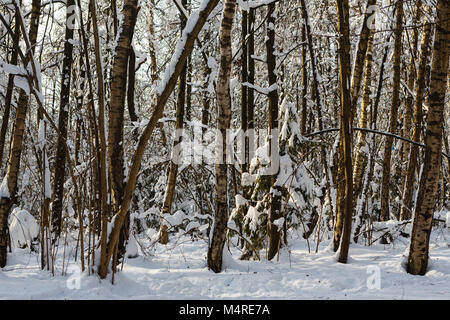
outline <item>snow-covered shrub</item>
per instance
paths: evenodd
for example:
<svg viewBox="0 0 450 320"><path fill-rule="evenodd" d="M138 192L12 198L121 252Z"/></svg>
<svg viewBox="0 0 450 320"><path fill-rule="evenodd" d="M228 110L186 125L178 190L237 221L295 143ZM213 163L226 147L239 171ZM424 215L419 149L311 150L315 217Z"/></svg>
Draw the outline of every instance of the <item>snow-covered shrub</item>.
<svg viewBox="0 0 450 320"><path fill-rule="evenodd" d="M31 247L33 242L37 240L39 233L39 226L34 217L27 211L19 208L15 208L12 212L10 216L9 228L11 241L11 246L14 248L25 248L29 246Z"/></svg>
<svg viewBox="0 0 450 320"><path fill-rule="evenodd" d="M294 105L285 98L280 107L280 134L279 138L280 152L280 166L275 185L281 187L282 196L281 205L281 211L284 215L282 222L286 224L286 228L296 229L301 228L305 237L309 236L315 227L319 212L321 191L319 186L315 185L314 181L307 169L301 153L301 149L306 140L300 133L298 117L294 109ZM254 181L250 188L251 199L247 200L240 196L236 198L236 206L230 217L229 225L238 227L242 223L242 229L252 242L252 249L258 250L262 248L263 240L266 236L267 223L270 209L270 195L271 189L270 176L259 174L264 162L268 164L268 159L260 159L267 154L268 143L257 149L251 163L249 177L245 180ZM242 258L248 258L253 255L246 251Z"/></svg>

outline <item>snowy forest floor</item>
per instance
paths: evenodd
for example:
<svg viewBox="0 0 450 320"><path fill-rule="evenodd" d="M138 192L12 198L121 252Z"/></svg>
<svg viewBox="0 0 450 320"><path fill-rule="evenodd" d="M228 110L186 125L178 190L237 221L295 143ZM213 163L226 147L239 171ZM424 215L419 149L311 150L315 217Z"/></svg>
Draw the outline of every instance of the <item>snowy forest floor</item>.
<svg viewBox="0 0 450 320"><path fill-rule="evenodd" d="M375 244L371 246L351 245L349 264L336 263L336 255L327 247L328 241L323 241L319 248L319 253L314 253L316 245L311 243L311 253L308 253L307 244L299 235L291 235L289 248L281 250L279 261L240 261L238 250L231 245L231 255L225 248L224 261L224 272L215 274L207 269L206 264L207 243L203 240L193 241L187 236L174 237L168 246L156 245L153 249L151 255L141 256L134 259L126 259L122 271L115 274L115 285L111 284L111 279L100 281L97 275L78 274L79 262L70 261L67 276L61 276L61 267L57 266L54 277L47 271L41 271L39 267L40 256L27 249L16 249L9 256L8 265L0 271L0 299L7 299L450 299L450 230L441 229L433 232L430 247L430 257L429 270L425 276L414 276L407 274L404 268L405 255L409 239L397 240L394 245Z"/></svg>

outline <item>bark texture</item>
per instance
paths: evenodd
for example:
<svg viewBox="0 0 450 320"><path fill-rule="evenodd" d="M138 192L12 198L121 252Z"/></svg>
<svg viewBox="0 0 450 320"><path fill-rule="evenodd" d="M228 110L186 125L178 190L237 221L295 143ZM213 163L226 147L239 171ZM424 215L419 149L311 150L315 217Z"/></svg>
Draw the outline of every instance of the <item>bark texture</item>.
<svg viewBox="0 0 450 320"><path fill-rule="evenodd" d="M357 147L357 152L355 162L353 181L354 189L353 202L353 206L356 212L356 206L358 198L361 193L363 183L362 179L367 165L368 156L367 152L366 133L365 131L359 131ZM368 120L368 110L370 103L371 86L372 66L373 32L369 37L365 66L365 77L360 119L360 128L367 128Z"/></svg>
<svg viewBox="0 0 450 320"><path fill-rule="evenodd" d="M339 46L340 68L340 81L341 103L340 115L341 117L341 161L340 163L341 171L344 172L345 184L343 199L339 200L343 203L343 210L342 214L343 220L343 230L338 261L346 264L347 260L351 234L352 218L353 183L352 174L352 147L351 124L351 94L349 86L350 64L349 12L349 7L348 0L337 0L337 6L339 26Z"/></svg>
<svg viewBox="0 0 450 320"><path fill-rule="evenodd" d="M217 83L217 97L218 119L218 144L216 147L216 199L214 221L214 226L208 250L208 267L213 271L217 273L222 271L222 259L228 220L227 177L227 130L230 128L231 116L230 76L232 63L231 32L233 25L234 15L236 11L236 0L225 0L219 34L220 56L220 64L219 75Z"/></svg>
<svg viewBox="0 0 450 320"><path fill-rule="evenodd" d="M419 28L412 28L412 41L410 50L411 50L409 65L408 78L408 82L407 84L410 92L414 92L414 86L416 79L417 73L416 66L417 54L417 50L419 34ZM413 116L413 98L411 95L407 95L405 102L405 111L403 119L403 131L402 136L409 139L411 138L411 124ZM402 143L402 162L403 167L402 178L401 191L404 192L405 185L408 168L408 158L410 151L411 147L409 143ZM416 1L415 12L413 23L415 25L419 24L422 14L422 0Z"/></svg>
<svg viewBox="0 0 450 320"><path fill-rule="evenodd" d="M419 62L418 76L416 86L415 99L414 124L412 140L419 142L422 130L423 114L423 103L424 99L426 70L430 53L431 25L425 19L426 24L424 30L421 50ZM406 173L405 182L402 199L402 206L400 212L400 220L410 219L413 206L412 202L415 180L415 173L417 168L417 164L419 151L419 147L413 144L410 148L408 165Z"/></svg>
<svg viewBox="0 0 450 320"><path fill-rule="evenodd" d="M111 185L111 191L113 203L113 208L115 213L119 212L124 192L124 149L123 144L124 122L124 111L126 91L128 63L129 56L132 49L131 45L138 12L138 0L125 0L122 11L123 20L119 28L118 38L113 62L111 82L111 97L109 113L108 130L108 158L109 162L108 166L109 170ZM128 212L124 224L122 227L120 238L118 245L118 254L123 255L125 251L126 242L128 238L129 230L129 216Z"/></svg>
<svg viewBox="0 0 450 320"><path fill-rule="evenodd" d="M176 121L175 126L176 128L175 139L173 143L172 156L170 163L167 185L163 202L162 214L165 215L170 214L175 193L176 182L178 171L178 167L180 159L182 136L181 131L184 126L183 122L185 113L186 89L187 63L185 63L179 77L178 92L176 110ZM164 220L162 219L161 223L159 243L163 244L167 244L169 240L168 227ZM184 15L180 13L180 20L181 34L186 25L186 19ZM183 7L185 8L187 3L186 0L182 0Z"/></svg>
<svg viewBox="0 0 450 320"><path fill-rule="evenodd" d="M230 127L231 117L230 74L231 76L232 58L231 34L234 17L236 9L236 0L225 0L222 19L219 34L220 56L220 66L217 87L218 125L218 144L216 147L216 190L215 209L214 224L207 257L209 269L217 273L222 271L223 250L225 242L228 218L227 187L227 131Z"/></svg>
<svg viewBox="0 0 450 320"><path fill-rule="evenodd" d="M437 5L437 13L436 30L434 42L429 101L429 106L426 131L425 136L425 156L422 173L420 179L416 205L414 212L414 220L408 259L407 272L416 275L423 275L427 272L428 261L429 241L433 219L433 215L437 200L437 196L439 177L439 172L441 167L442 157L441 153L443 142L442 136L444 120L445 96L447 85L447 79L449 63L450 21L448 18L450 15L450 2L445 0L438 0Z"/></svg>
<svg viewBox="0 0 450 320"><path fill-rule="evenodd" d="M367 0L366 11L364 17L359 40L355 57L351 85L352 83L351 92L352 105L351 124L355 120L356 114L356 109L360 91L361 84L365 58L368 48L368 42L370 31L368 23L369 18L373 12L369 13L374 7L376 0Z"/></svg>
<svg viewBox="0 0 450 320"><path fill-rule="evenodd" d="M20 161L25 129L25 120L29 101L29 97L23 89L20 89L15 118L8 162L7 171L5 176L9 197L4 196L0 198L0 267L3 268L7 262L7 245L9 237L8 230L8 219L11 208L15 202L18 185L18 181L20 168ZM37 37L40 13L40 0L33 0L31 14L29 31L27 45L29 45L29 50L23 62L27 64L33 57ZM23 20L19 22L23 25ZM15 10L18 10L17 5ZM21 28L23 33L24 28Z"/></svg>
<svg viewBox="0 0 450 320"><path fill-rule="evenodd" d="M268 74L269 84L269 88L272 88L269 94L268 114L269 140L269 148L271 168L278 168L277 171L272 174L270 178L271 193L270 198L270 207L268 227L269 239L268 256L268 260L273 259L278 252L280 246L281 236L281 228L274 222L282 217L281 204L282 195L280 186L276 184L279 171L279 163L280 152L278 142L278 103L279 97L278 95L276 62L275 49L275 26L276 20L274 14L276 3L271 3L268 8L266 47Z"/></svg>
<svg viewBox="0 0 450 320"><path fill-rule="evenodd" d="M390 114L389 132L395 134L396 134L398 113L400 102L400 69L402 45L402 41L403 17L404 13L403 8L403 0L397 0L396 5L396 24L394 32L395 36L393 64L394 73L393 74L393 93ZM389 220L390 218L389 200L391 176L391 160L393 141L393 137L387 136L385 142L382 176L381 195L381 216L382 220Z"/></svg>
<svg viewBox="0 0 450 320"><path fill-rule="evenodd" d="M69 112L69 106L72 62L73 40L74 29L67 23L66 25L65 34L64 53L62 69L61 82L60 100L58 122L58 128L61 134L58 136L56 154L56 161L53 191L52 212L52 220L53 234L54 238L59 238L61 232L62 222L62 215L64 192L64 188L66 165L66 152L64 142L67 138L67 124ZM72 14L71 9L75 4L74 0L67 0L66 21L70 18Z"/></svg>

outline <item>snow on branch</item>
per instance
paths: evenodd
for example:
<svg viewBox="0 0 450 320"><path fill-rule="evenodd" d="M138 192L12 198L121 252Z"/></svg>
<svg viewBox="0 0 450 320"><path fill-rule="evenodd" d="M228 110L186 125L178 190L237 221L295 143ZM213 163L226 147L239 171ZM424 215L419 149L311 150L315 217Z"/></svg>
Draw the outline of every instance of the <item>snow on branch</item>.
<svg viewBox="0 0 450 320"><path fill-rule="evenodd" d="M242 9L247 11L252 8L254 9L257 8L274 3L274 2L278 2L280 0L237 0L237 1L239 5Z"/></svg>
<svg viewBox="0 0 450 320"><path fill-rule="evenodd" d="M267 95L271 92L274 91L278 89L278 85L276 83L272 84L269 88L264 88L257 85L246 82L245 81L242 85L250 88L253 89L262 94Z"/></svg>
<svg viewBox="0 0 450 320"><path fill-rule="evenodd" d="M366 128L352 128L352 130L359 131L363 131L375 134L378 134L392 137L421 147L426 147L426 145L406 138L402 137L398 135L387 132L380 131ZM327 129L311 133L303 136L307 138L323 134L332 132L336 132L340 130L340 128L331 128ZM449 155L444 152L441 154L447 158L450 158L450 155Z"/></svg>

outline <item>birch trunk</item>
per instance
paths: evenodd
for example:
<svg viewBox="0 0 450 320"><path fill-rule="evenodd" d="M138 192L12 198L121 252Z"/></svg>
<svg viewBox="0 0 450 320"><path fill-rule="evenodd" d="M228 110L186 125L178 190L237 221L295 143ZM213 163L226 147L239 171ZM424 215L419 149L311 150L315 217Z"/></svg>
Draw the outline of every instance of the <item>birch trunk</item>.
<svg viewBox="0 0 450 320"><path fill-rule="evenodd" d="M420 179L416 205L414 211L414 219L407 268L408 273L416 275L424 275L427 270L428 263L429 241L433 220L434 211L437 200L437 192L442 159L441 153L443 142L442 136L444 121L445 95L447 87L447 79L449 63L450 22L448 18L450 15L450 2L446 0L438 0L437 5L437 13L436 30L434 42L429 101L429 106L426 131L425 136L425 156L422 173Z"/></svg>
<svg viewBox="0 0 450 320"><path fill-rule="evenodd" d="M364 17L359 40L355 57L351 85L352 108L351 123L355 120L356 114L356 108L359 96L361 84L365 58L366 54L368 50L368 42L370 31L368 23L368 20L371 15L368 11L371 10L376 3L376 0L367 0L366 11Z"/></svg>
<svg viewBox="0 0 450 320"><path fill-rule="evenodd" d="M7 91L5 97L3 108L3 112L2 123L0 131L0 171L3 167L4 150L6 135L8 129L10 113L14 87L14 75L10 74L8 77ZM14 47L11 55L10 64L17 65L18 61L18 52ZM16 38L18 39L20 35L19 23L16 15L15 22L14 33Z"/></svg>
<svg viewBox="0 0 450 320"><path fill-rule="evenodd" d="M359 196L361 192L363 183L362 178L366 168L368 159L366 137L366 132L360 131L358 136L357 153L355 163L353 178L354 191L353 200L353 206L356 212L356 207ZM363 99L361 108L360 125L361 128L367 128L368 110L370 103L371 86L372 66L373 33L370 34L368 43L365 67L365 77L363 95Z"/></svg>
<svg viewBox="0 0 450 320"><path fill-rule="evenodd" d="M428 64L428 57L430 54L431 24L426 20L426 24L424 30L421 50L419 62L418 76L416 86L415 98L414 125L412 140L418 142L422 131L423 111L423 105L425 88L426 68ZM419 150L418 146L413 144L410 148L408 166L405 179L405 184L403 192L401 209L400 214L400 220L410 219L413 206L412 202L415 179L415 171L416 173Z"/></svg>
<svg viewBox="0 0 450 320"><path fill-rule="evenodd" d="M113 227L110 234L107 248L105 253L105 257L100 264L99 271L100 278L104 279L107 275L109 263L113 254L113 249L117 244L119 236L120 230L125 220L128 209L134 192L142 158L148 142L160 118L162 117L165 105L175 86L184 64L188 56L192 50L197 37L212 11L217 5L220 0L205 0L198 12L198 19L194 21L193 29L188 32L183 31L186 37L184 42L179 42L181 52L179 57L173 61L173 71L169 75L166 82L163 84L158 92L158 96L154 107L154 111L147 125L141 135L135 152L132 158L132 164L129 171L127 182L125 186L123 199L119 210L116 214Z"/></svg>
<svg viewBox="0 0 450 320"><path fill-rule="evenodd" d="M223 249L225 242L228 218L227 189L227 166L227 132L230 128L231 118L230 74L231 76L232 58L231 33L236 7L236 0L225 0L222 19L219 34L220 56L220 66L217 84L218 124L218 128L217 132L218 136L216 148L216 197L214 223L212 234L208 251L208 267L213 271L217 273L221 272L222 268Z"/></svg>
<svg viewBox="0 0 450 320"><path fill-rule="evenodd" d="M8 219L11 208L16 200L16 195L17 191L23 140L24 140L25 122L29 101L29 97L23 89L20 89L11 141L10 146L10 151L7 170L5 177L8 190L9 196L3 195L0 198L0 267L3 268L7 262L7 245L9 237L8 230ZM28 37L29 38L30 52L28 52L24 64L29 62L33 57L37 37L40 13L40 0L33 0L32 5L29 34Z"/></svg>
<svg viewBox="0 0 450 320"><path fill-rule="evenodd" d="M111 185L111 189L113 204L113 209L115 213L119 212L124 192L124 149L123 145L124 115L124 110L126 90L128 62L130 54L132 40L138 12L138 0L125 0L122 11L123 19L119 31L113 64L111 82L111 97L109 113L108 130L108 150L109 170ZM118 245L118 254L122 256L125 252L126 241L128 240L129 226L129 213L127 213L124 225L122 227L121 233Z"/></svg>
<svg viewBox="0 0 450 320"><path fill-rule="evenodd" d="M100 149L99 164L99 169L100 171L99 178L101 206L101 223L100 246L101 250L100 255L100 265L105 265L107 249L107 227L109 215L109 207L107 203L107 197L108 193L107 188L107 171L106 164L107 146L105 132L105 96L103 63L101 54L99 34L97 19L97 15L96 0L90 0L90 10L94 34L94 49L96 62L98 99L99 101L99 118L98 125Z"/></svg>
<svg viewBox="0 0 450 320"><path fill-rule="evenodd" d="M185 113L186 89L187 65L187 61L183 67L179 77L178 92L176 110L176 122L175 126L176 128L175 139L173 143L172 156L170 163L167 185L163 202L162 214L165 215L171 214L172 205L175 193L176 182L178 171L178 167L180 159L182 136L181 132L184 126L183 122ZM167 244L169 240L168 227L163 218L161 221L160 236L159 242L162 244ZM181 24L180 22L181 34L186 25L186 19L183 14L180 14ZM185 9L187 1L183 0L182 4Z"/></svg>
<svg viewBox="0 0 450 320"><path fill-rule="evenodd" d="M418 40L419 32L418 28L413 28L412 42L411 47L411 54L409 63L408 80L408 87L411 92L414 92L414 86L417 74L416 65ZM403 121L403 137L410 139L411 137L411 124L413 116L413 98L411 95L407 95L405 102L405 111ZM401 191L404 192L408 167L408 162L407 158L409 155L411 147L409 143L402 143L402 157L401 155L403 171L402 169L402 178ZM417 0L415 8L415 13L413 23L415 25L419 24L422 14L422 0Z"/></svg>
<svg viewBox="0 0 450 320"><path fill-rule="evenodd" d="M398 113L400 102L400 69L402 45L403 11L403 0L397 0L396 5L396 24L394 32L395 36L393 70L394 68L393 79L393 92L391 109L390 114L389 132L395 134L396 134ZM391 160L393 141L393 137L387 136L385 142L382 176L381 195L381 216L382 220L386 221L390 219L389 201L391 170Z"/></svg>

